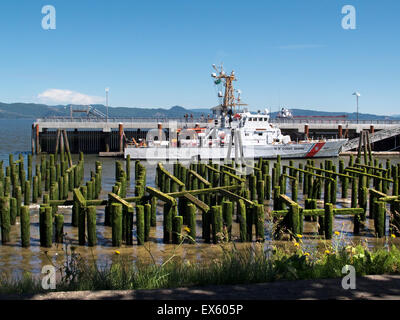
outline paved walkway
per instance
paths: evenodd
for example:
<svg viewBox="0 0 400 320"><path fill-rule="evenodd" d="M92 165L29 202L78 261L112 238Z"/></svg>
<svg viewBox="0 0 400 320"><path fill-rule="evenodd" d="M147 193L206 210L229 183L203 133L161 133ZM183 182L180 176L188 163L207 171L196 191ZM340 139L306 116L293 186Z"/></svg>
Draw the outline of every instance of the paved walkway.
<svg viewBox="0 0 400 320"><path fill-rule="evenodd" d="M384 300L396 300L400 299L400 275L375 275L356 278L356 290L344 290L341 285L341 279L302 280L296 281L285 281L257 284L213 286L169 289L145 290L92 291L66 292L54 292L46 294L40 294L21 297L15 296L0 297L0 299L57 300L198 300L290 300L301 299L324 300L328 299L351 300L359 299Z"/></svg>

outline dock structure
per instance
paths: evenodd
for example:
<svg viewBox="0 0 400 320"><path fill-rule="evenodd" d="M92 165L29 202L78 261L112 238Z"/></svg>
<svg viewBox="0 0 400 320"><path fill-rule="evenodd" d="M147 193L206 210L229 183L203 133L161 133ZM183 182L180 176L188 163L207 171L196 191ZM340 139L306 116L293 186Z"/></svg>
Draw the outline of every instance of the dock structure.
<svg viewBox="0 0 400 320"><path fill-rule="evenodd" d="M337 167L332 160L326 159L318 167L312 158L296 165L292 160L287 166L278 155L277 160L260 159L253 163L194 161L187 164L175 161L170 172L159 162L155 169L154 186L147 185L148 167L137 160L131 171L131 158L115 162L115 182L111 190L103 190L102 185L103 165L96 160L90 173L90 180L85 180L85 159L82 152L76 163L69 163L70 156L62 147L62 136L60 134L58 154L41 155L32 176L32 154L26 160L21 153L16 161L11 153L6 168L0 160L0 217L1 245L13 245L12 235L19 231L21 247L27 248L32 244L31 227L38 229L36 233L41 247L52 248L54 244L72 240L63 233L67 222L74 229L79 246L95 247L106 239L114 248L141 245L154 240L154 230L163 230L159 238L165 244L199 243L212 244L232 242L264 242L267 234L270 239L299 241L303 236L305 222L313 223L319 232L304 233L309 239L332 240L337 241L341 231L335 231L335 219L352 219L352 235L370 237L372 231L377 238L397 238L400 234L400 197L399 192L400 174L400 164L392 164L390 160L382 161L369 156L366 149L356 157L351 156L347 165L341 158ZM39 204L39 224L31 222L31 204ZM109 239L103 238L110 232L96 232L100 222L112 232ZM70 206L71 215L66 215L59 206ZM266 229L266 221L275 224L273 228Z"/></svg>
<svg viewBox="0 0 400 320"><path fill-rule="evenodd" d="M168 140L170 130L176 129L213 126L213 120L209 119L161 118L111 118L105 119L101 117L70 117L48 118L37 119L32 126L32 152L37 154L42 152L51 153L55 150L57 130L66 130L71 153L96 153L102 155L122 155L125 143L133 140L145 139L148 133L154 131L154 135L162 135ZM388 146L384 146L382 150L389 150L397 148L400 129L400 120L373 120L363 121L341 120L291 119L271 119L270 121L279 127L283 134L289 134L293 140L308 138L328 138L333 137L355 139L362 131L367 130L372 134L381 131L386 133L377 135L373 138L374 146L381 140L392 138ZM351 150L348 145L345 150Z"/></svg>

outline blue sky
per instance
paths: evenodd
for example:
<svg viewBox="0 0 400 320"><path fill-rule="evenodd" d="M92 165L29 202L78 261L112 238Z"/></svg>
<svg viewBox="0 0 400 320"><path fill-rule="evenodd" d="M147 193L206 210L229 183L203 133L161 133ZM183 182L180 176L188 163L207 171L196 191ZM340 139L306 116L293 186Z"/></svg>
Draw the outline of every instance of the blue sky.
<svg viewBox="0 0 400 320"><path fill-rule="evenodd" d="M84 101L104 103L104 87L110 87L110 105L115 106L148 107L166 107L181 105L188 108L209 107L219 104L211 76L211 65L223 62L227 71L234 70L239 80L234 86L242 91L242 99L255 110L267 107L275 110L281 105L293 108L305 108L327 111L355 111L355 97L351 94L356 90L360 92L360 112L383 114L400 114L400 41L398 36L400 29L400 1L382 0L343 1L329 0L251 0L247 1L225 0L96 1L54 0L1 0L0 5L0 102L44 102L50 104ZM43 30L41 26L43 16L41 12L43 5L53 5L56 10L56 30ZM356 30L344 30L341 25L343 6L350 4L356 8Z"/></svg>

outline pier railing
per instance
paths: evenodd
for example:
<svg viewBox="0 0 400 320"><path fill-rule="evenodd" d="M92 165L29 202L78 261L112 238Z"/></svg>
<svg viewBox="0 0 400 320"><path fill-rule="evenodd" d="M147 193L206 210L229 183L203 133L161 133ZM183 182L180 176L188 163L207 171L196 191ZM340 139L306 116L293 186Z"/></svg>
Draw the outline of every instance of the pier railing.
<svg viewBox="0 0 400 320"><path fill-rule="evenodd" d="M343 125L350 124L362 124L366 125L371 124L369 125L380 124L400 124L400 120L358 120L360 121L345 119L346 120L340 119L271 119L270 122L278 124L302 124L300 123L309 124L339 124Z"/></svg>
<svg viewBox="0 0 400 320"><path fill-rule="evenodd" d="M173 121L180 123L207 123L215 121L209 118L190 118L186 119L183 117L176 118L158 117L112 117L107 119L103 118L89 117L49 117L47 118L40 118L36 119L36 123L46 122L63 123L73 122L112 123L147 122L151 121L152 122L167 123ZM301 119L270 119L270 122L277 124L338 124L345 125L350 124L371 125L382 124L380 125L389 124L400 124L400 120L393 119L387 120L374 119L370 120L364 120L334 119L320 119L305 118Z"/></svg>
<svg viewBox="0 0 400 320"><path fill-rule="evenodd" d="M73 117L75 118L67 117L50 117L48 118L40 118L36 119L36 123L45 122L61 122L65 123L70 122L81 122L108 123L106 122L113 123L118 123L123 122L121 123L138 122L150 122L148 121L154 122L167 123L173 121L180 123L205 123L214 121L212 119L202 118L190 118L187 120L184 118L177 118L155 117L130 117L132 118L126 117L115 117L106 119L102 118L95 118Z"/></svg>

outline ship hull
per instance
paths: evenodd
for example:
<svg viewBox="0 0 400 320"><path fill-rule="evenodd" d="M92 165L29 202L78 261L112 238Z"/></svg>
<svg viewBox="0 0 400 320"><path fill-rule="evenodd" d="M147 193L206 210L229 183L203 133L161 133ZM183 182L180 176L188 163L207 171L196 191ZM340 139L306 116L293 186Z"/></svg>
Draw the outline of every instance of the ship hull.
<svg viewBox="0 0 400 320"><path fill-rule="evenodd" d="M306 158L329 157L336 157L339 155L341 148L348 139L334 139L325 141L268 145L243 146L243 157L246 159L255 159L262 158L271 159L275 158L279 155L282 158ZM234 146L230 149L230 155L228 155L229 147L169 147L149 147L143 148L131 146L127 146L124 151L125 159L129 153L131 159L140 160L189 160L195 158L199 158L203 160L208 159L224 159L229 158L231 159L240 158L240 154L236 154Z"/></svg>

